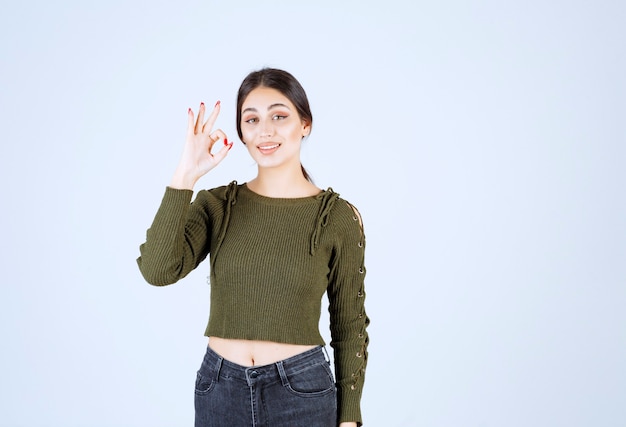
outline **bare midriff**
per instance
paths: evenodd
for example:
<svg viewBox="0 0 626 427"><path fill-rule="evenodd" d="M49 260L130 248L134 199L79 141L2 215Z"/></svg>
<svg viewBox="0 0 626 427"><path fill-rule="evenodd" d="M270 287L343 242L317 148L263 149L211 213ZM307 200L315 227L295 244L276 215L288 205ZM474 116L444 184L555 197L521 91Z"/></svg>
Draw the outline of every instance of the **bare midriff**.
<svg viewBox="0 0 626 427"><path fill-rule="evenodd" d="M224 359L242 366L261 366L277 362L299 354L316 347L315 345L301 345L262 341L249 340L227 339L213 336L209 338L209 347Z"/></svg>

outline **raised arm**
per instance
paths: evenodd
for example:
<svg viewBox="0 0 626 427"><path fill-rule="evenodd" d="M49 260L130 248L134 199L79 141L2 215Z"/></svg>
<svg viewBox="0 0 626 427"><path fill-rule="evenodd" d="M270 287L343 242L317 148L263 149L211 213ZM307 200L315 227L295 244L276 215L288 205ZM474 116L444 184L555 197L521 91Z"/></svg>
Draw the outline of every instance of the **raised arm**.
<svg viewBox="0 0 626 427"><path fill-rule="evenodd" d="M141 273L150 284L161 286L173 283L185 276L199 264L208 255L213 224L210 204L215 202L207 191L200 192L194 203L190 203L197 180L218 165L226 156L232 145L228 143L226 134L219 129L211 131L220 110L219 100L208 118L204 122L205 107L202 103L196 119L191 108L188 112L188 122L186 139L182 155L171 182L165 192L163 199L151 226L147 231L146 240L140 247L140 256L137 260ZM221 139L224 141L224 146L214 154L211 151L215 143Z"/></svg>

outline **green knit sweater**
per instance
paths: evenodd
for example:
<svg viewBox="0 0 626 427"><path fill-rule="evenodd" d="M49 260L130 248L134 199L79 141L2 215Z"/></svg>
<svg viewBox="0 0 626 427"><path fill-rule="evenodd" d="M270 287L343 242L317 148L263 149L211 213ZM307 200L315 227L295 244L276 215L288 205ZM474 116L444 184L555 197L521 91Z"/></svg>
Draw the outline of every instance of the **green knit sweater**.
<svg viewBox="0 0 626 427"><path fill-rule="evenodd" d="M269 198L253 192L244 184L233 182L228 186L199 191L192 204L192 190L166 189L161 205L147 234L146 242L140 246L139 267L147 282L159 286L171 284L184 277L210 254L210 278L211 290L210 313L205 335L237 339L263 340L295 344L323 345L324 341L319 332L322 295L327 292L329 303L331 343L334 353L338 392L339 421L361 421L360 403L367 357L368 336L366 330L369 321L364 309L364 253L365 239L359 215L355 208L330 189L316 196L300 198Z"/></svg>

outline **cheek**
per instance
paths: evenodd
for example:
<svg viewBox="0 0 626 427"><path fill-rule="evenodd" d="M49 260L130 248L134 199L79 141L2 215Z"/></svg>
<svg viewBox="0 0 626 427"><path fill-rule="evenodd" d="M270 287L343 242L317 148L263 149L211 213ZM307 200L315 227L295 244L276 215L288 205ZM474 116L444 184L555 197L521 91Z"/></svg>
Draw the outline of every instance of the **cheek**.
<svg viewBox="0 0 626 427"><path fill-rule="evenodd" d="M297 127L291 132L292 138L294 140L300 141L303 138L304 134L303 128Z"/></svg>
<svg viewBox="0 0 626 427"><path fill-rule="evenodd" d="M242 126L242 139L244 143L248 143L247 142L252 140L254 135L254 133L248 128Z"/></svg>

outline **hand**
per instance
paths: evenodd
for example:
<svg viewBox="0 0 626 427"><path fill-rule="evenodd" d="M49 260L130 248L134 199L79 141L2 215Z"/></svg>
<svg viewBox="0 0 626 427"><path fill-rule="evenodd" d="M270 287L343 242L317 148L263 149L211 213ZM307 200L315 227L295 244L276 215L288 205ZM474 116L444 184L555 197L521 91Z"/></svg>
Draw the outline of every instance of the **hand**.
<svg viewBox="0 0 626 427"><path fill-rule="evenodd" d="M233 144L234 143L228 143L226 135L220 128L212 132L212 128L216 120L220 110L220 102L218 101L213 110L205 122L203 123L205 111L205 106L203 102L200 106L197 119L194 122L194 114L190 107L188 114L188 123L187 134L182 156L171 183L170 187L181 189L192 189L198 179L207 173L220 163L226 156ZM211 151L215 143L221 139L224 141L224 146L214 155Z"/></svg>

